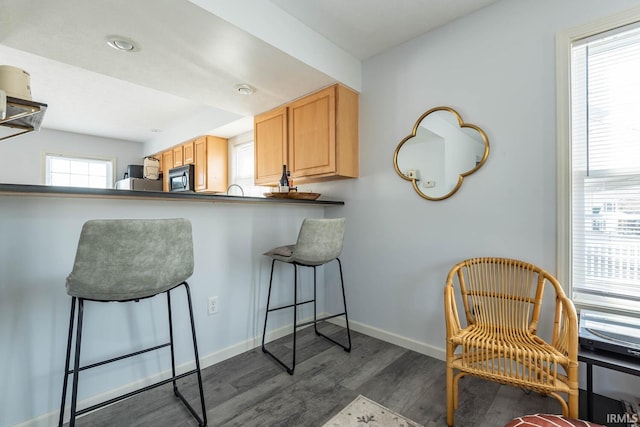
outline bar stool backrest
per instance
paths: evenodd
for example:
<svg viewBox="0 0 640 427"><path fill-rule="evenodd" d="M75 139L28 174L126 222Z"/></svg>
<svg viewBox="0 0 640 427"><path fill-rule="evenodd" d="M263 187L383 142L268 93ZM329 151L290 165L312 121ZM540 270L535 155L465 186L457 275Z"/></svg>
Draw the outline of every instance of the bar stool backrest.
<svg viewBox="0 0 640 427"><path fill-rule="evenodd" d="M69 295L90 300L107 301L124 301L149 297L168 290L180 284L192 275L194 266L192 231L190 220L184 219L117 219L115 220L91 220L84 223L80 236L73 268L66 281L66 288Z"/></svg>
<svg viewBox="0 0 640 427"><path fill-rule="evenodd" d="M293 258L300 263L310 265L322 265L339 257L342 251L345 226L345 218L327 219L309 218L305 218L300 229L297 241L293 250Z"/></svg>

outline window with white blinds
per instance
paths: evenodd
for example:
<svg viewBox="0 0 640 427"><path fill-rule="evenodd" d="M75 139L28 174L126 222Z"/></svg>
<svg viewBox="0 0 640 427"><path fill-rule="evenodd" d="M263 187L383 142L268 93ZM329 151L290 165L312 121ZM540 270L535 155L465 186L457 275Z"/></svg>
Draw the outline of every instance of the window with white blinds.
<svg viewBox="0 0 640 427"><path fill-rule="evenodd" d="M573 42L571 46L571 177L571 287L573 300L579 304L629 311L640 312L640 26L633 24Z"/></svg>

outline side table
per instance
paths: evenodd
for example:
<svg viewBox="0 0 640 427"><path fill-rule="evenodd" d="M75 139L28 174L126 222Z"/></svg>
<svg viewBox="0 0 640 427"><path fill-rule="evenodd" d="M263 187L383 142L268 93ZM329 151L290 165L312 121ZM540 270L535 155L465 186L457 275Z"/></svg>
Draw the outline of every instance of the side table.
<svg viewBox="0 0 640 427"><path fill-rule="evenodd" d="M593 421L593 365L604 367L613 370L637 376L640 376L640 358L626 357L623 355L618 355L614 353L588 350L579 346L578 357L578 361L586 363L587 373L587 421Z"/></svg>

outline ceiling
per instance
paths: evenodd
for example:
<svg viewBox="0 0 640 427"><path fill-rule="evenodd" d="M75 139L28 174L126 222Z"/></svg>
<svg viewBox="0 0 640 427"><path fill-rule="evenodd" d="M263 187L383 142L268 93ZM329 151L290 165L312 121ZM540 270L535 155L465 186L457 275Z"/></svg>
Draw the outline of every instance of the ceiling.
<svg viewBox="0 0 640 427"><path fill-rule="evenodd" d="M22 68L30 73L33 100L49 104L42 126L46 128L139 142L170 140L175 143L202 133L213 133L227 138L252 129L253 116L332 83L340 82L360 91L360 64L366 59L490 4L497 0L293 0L176 0L168 1L146 0L57 0L53 3L30 0L0 0L0 64ZM132 40L139 47L133 52L120 52L105 43L111 34ZM256 88L254 95L241 95L234 87L244 82Z"/></svg>

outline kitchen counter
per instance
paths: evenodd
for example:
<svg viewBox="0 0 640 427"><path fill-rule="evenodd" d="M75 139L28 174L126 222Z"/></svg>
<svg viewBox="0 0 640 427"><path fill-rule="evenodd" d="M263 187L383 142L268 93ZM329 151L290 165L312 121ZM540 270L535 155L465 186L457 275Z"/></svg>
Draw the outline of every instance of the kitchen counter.
<svg viewBox="0 0 640 427"><path fill-rule="evenodd" d="M99 198L107 198L175 201L179 200L218 203L254 203L310 205L339 206L345 205L343 201L317 199L313 200L237 196L218 194L186 193L179 193L148 191L138 191L76 187L63 187L39 185L11 184L0 184L0 194L5 195L49 196L64 197Z"/></svg>
<svg viewBox="0 0 640 427"><path fill-rule="evenodd" d="M251 348L260 340L267 297L271 258L262 255L274 247L295 243L301 224L305 218L337 217L343 214L343 202L322 200L308 201L193 194L161 193L0 184L0 338L0 360L12 369L2 376L3 390L12 390L0 396L0 426L5 427L2 416L20 404L25 396L41 396L32 400L43 404L21 419L40 417L42 425L57 425L54 414L59 407L47 397L60 395L68 330L71 299L66 293L65 282L73 266L80 234L84 223L97 219L139 219L186 218L192 223L194 266L192 277L188 277L198 337L198 350L203 364L213 364ZM83 348L93 354L105 352L105 338L135 336L151 344L158 336L157 325L167 321L166 297L141 301L148 309L144 314L132 313L125 304L100 304L100 315L88 317L86 327L98 332L82 338ZM159 363L154 357L142 361L122 362L122 369L110 370L108 381L102 381L104 374L87 378L86 396L95 396L146 379L151 369ZM189 327L189 314L185 304L175 304L173 315L176 328ZM180 366L193 362L193 356L185 345L176 345L176 363ZM206 308L210 297L218 296L219 312L209 316ZM318 270L318 283L324 283L324 267ZM179 302L187 296L179 289L176 296ZM130 322L137 325L132 331Z"/></svg>

